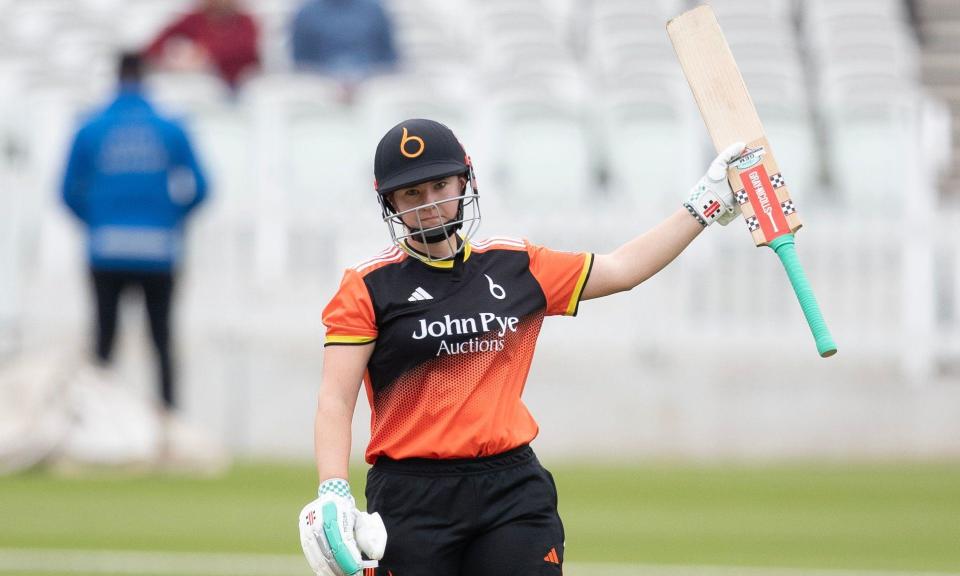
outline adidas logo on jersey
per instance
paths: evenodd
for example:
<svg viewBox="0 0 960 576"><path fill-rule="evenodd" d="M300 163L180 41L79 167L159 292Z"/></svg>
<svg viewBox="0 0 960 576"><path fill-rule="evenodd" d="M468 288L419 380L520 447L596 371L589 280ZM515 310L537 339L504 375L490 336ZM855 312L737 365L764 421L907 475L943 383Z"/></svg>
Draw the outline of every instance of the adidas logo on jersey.
<svg viewBox="0 0 960 576"><path fill-rule="evenodd" d="M410 296L407 301L413 302L433 299L434 298L421 287L418 287Z"/></svg>

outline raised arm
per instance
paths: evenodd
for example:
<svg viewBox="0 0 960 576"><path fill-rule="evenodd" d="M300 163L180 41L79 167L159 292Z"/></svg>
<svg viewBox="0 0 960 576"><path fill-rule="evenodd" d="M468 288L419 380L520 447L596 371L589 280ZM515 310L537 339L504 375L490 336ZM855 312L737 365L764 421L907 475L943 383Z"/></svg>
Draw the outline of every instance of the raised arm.
<svg viewBox="0 0 960 576"><path fill-rule="evenodd" d="M581 299L586 300L630 290L657 273L678 256L705 227L714 221L719 221L723 226L733 220L740 210L726 181L727 164L743 150L743 143L733 143L715 158L707 172L694 187L687 202L679 209L657 226L624 244L609 254L596 255L592 269Z"/></svg>
<svg viewBox="0 0 960 576"><path fill-rule="evenodd" d="M599 254L595 256L592 270L581 299L586 300L630 290L658 272L679 255L704 228L684 208L680 208L665 220L653 228L624 244L609 254Z"/></svg>

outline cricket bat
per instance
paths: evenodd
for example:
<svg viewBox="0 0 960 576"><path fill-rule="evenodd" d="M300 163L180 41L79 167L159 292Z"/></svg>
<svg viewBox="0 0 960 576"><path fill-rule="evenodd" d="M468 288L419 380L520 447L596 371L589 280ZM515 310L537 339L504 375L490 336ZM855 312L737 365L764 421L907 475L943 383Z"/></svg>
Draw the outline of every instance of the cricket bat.
<svg viewBox="0 0 960 576"><path fill-rule="evenodd" d="M779 256L796 294L821 356L828 357L836 353L837 348L823 318L814 294L796 253L793 235L802 225L755 108L733 56L711 7L702 5L668 21L667 31L714 145L718 152L733 142L742 141L747 144L746 151L728 168L728 180L756 245L770 247Z"/></svg>

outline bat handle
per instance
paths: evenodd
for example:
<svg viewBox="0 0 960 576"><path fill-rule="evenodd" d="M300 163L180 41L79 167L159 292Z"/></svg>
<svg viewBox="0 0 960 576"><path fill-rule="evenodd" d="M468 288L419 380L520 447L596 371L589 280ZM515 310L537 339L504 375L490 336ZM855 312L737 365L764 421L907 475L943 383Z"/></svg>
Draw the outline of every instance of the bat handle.
<svg viewBox="0 0 960 576"><path fill-rule="evenodd" d="M786 271L797 297L814 338L820 356L825 358L836 354L837 348L824 320L812 289L796 253L793 234L785 234L774 239L769 245L779 257Z"/></svg>

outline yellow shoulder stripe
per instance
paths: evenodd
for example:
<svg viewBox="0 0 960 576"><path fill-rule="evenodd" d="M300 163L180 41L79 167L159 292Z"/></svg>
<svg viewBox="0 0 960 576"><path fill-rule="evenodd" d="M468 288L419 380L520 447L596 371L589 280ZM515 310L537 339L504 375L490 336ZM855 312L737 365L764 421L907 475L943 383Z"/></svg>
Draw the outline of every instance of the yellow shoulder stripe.
<svg viewBox="0 0 960 576"><path fill-rule="evenodd" d="M328 335L325 339L325 345L335 344L354 345L364 344L372 342L377 339L376 337L362 336L350 336Z"/></svg>
<svg viewBox="0 0 960 576"><path fill-rule="evenodd" d="M594 256L592 253L587 253L584 262L583 267L565 312L565 315L572 316L576 314L582 293L591 270Z"/></svg>

